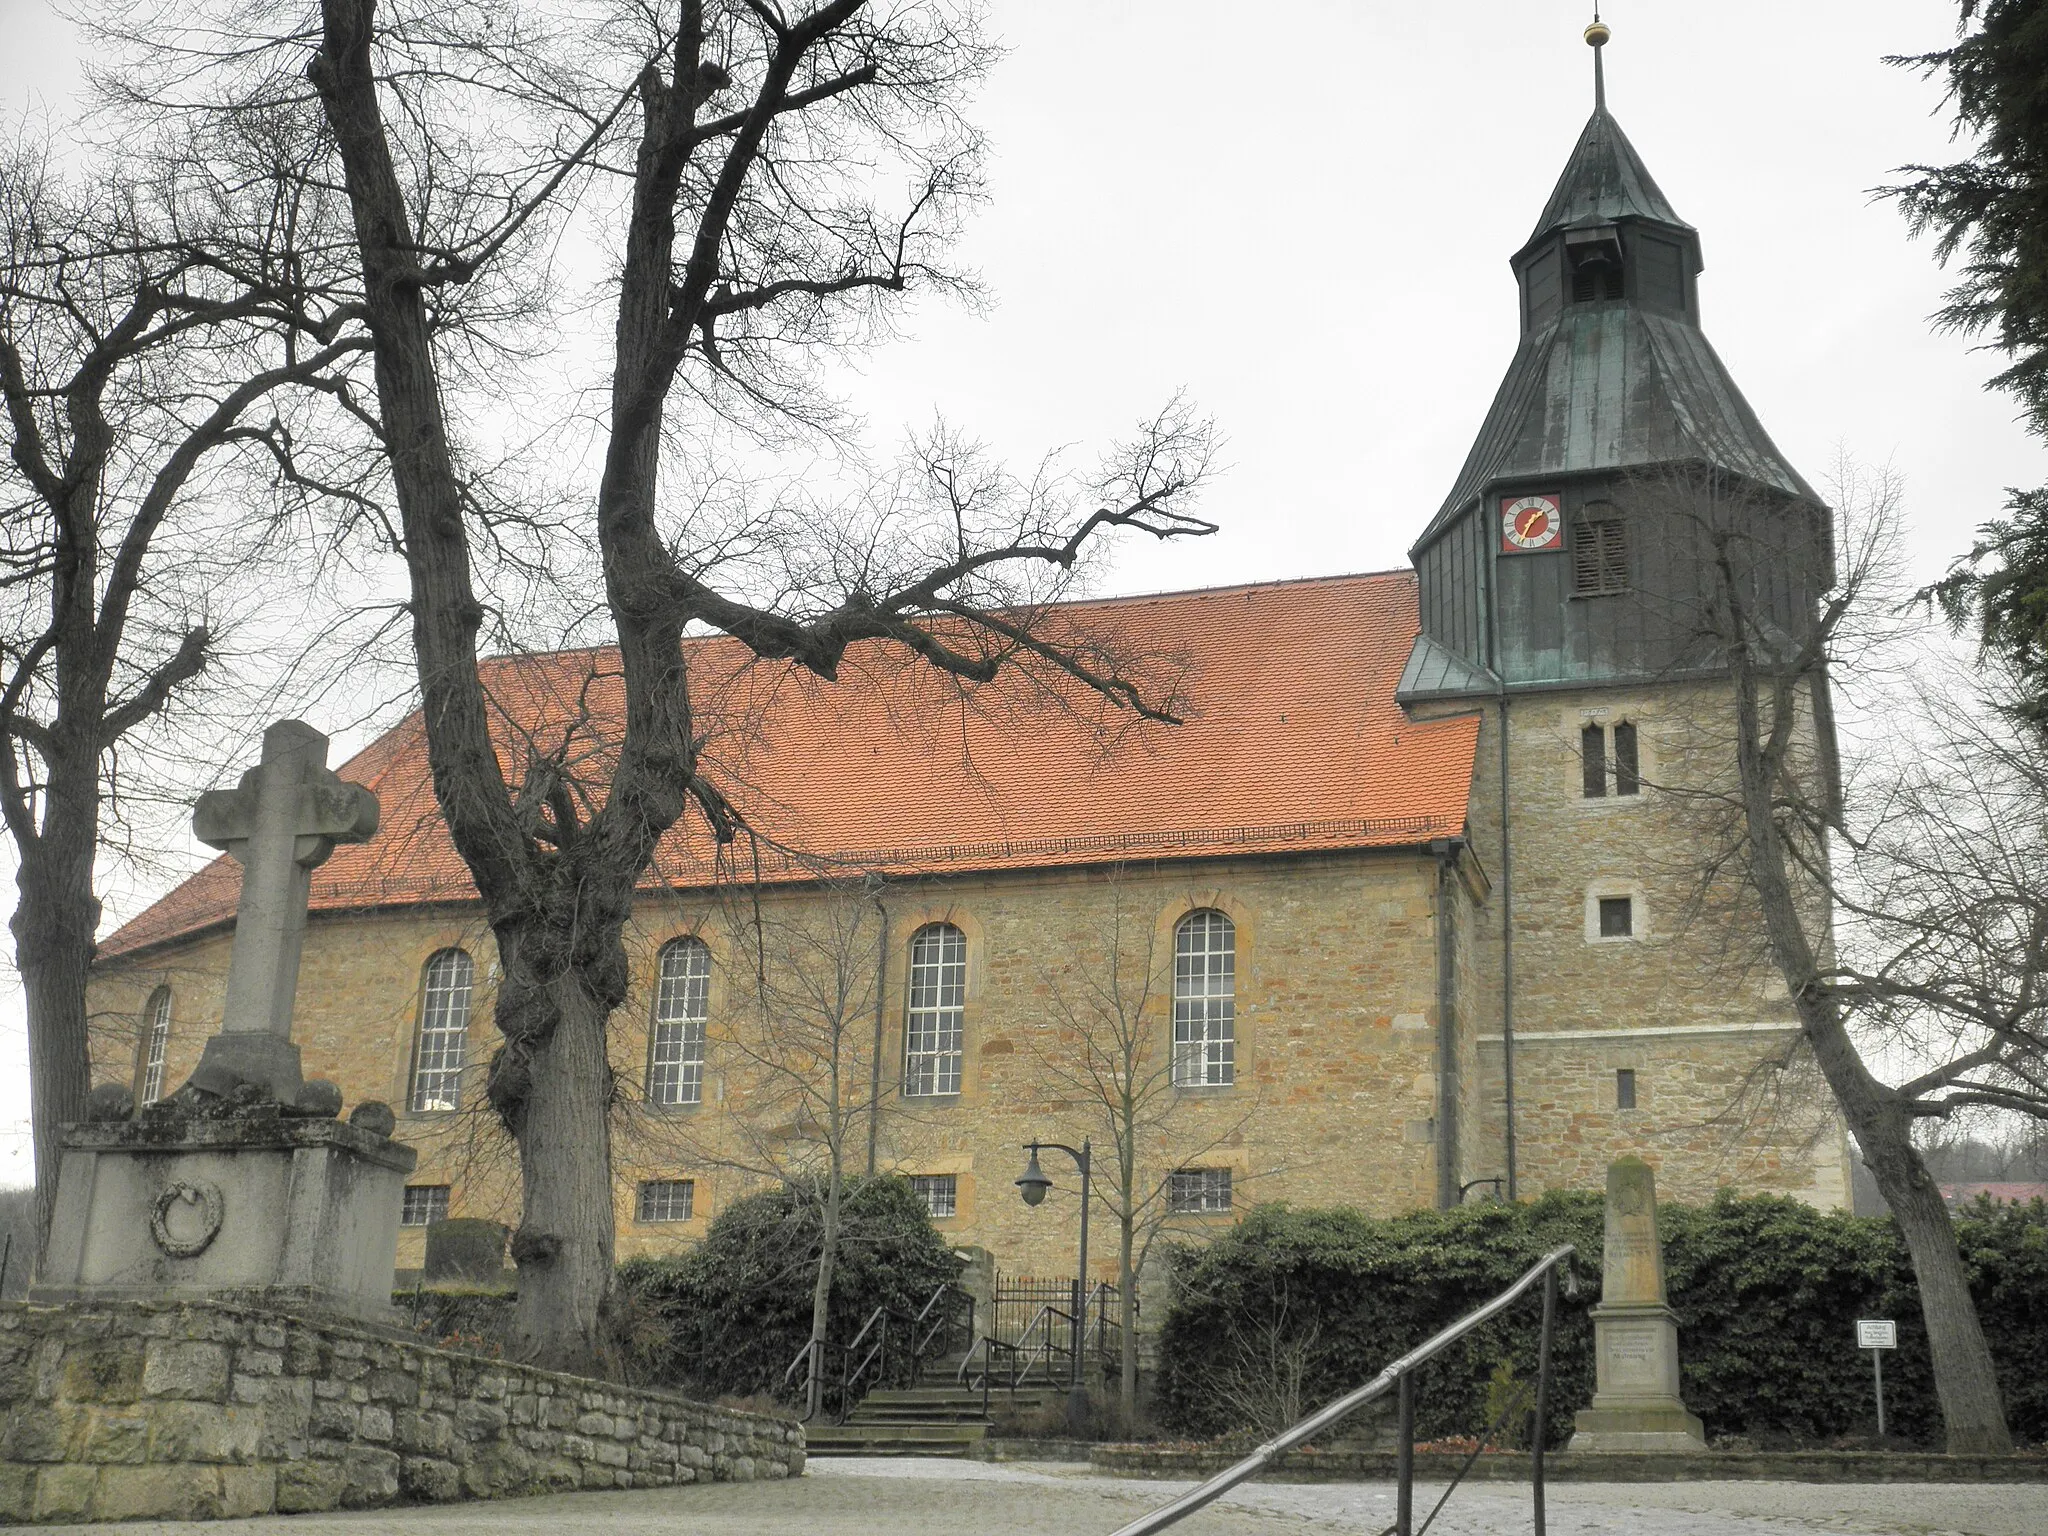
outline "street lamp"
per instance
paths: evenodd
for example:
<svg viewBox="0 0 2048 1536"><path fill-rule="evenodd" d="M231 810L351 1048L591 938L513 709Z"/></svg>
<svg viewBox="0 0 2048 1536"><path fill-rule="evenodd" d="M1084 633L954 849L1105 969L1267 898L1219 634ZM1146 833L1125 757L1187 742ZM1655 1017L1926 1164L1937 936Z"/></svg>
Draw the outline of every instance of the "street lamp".
<svg viewBox="0 0 2048 1536"><path fill-rule="evenodd" d="M1025 1203L1032 1208L1041 1205L1053 1182L1040 1166L1039 1153L1046 1149L1063 1151L1075 1160L1080 1174L1081 1214L1077 1274L1073 1285L1072 1364L1068 1409L1070 1429L1078 1435L1086 1425L1087 1397L1083 1374L1085 1342L1084 1288L1087 1271L1089 1214L1091 1199L1092 1141L1086 1138L1079 1149L1060 1143L1031 1142L1026 1148L1030 1155L1025 1171L1015 1182Z"/></svg>

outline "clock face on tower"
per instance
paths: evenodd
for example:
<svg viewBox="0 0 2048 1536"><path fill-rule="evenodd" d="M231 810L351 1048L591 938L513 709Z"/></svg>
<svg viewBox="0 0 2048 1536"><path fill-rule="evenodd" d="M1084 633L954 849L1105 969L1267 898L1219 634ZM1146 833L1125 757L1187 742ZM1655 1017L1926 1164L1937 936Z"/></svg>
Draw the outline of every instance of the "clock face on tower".
<svg viewBox="0 0 2048 1536"><path fill-rule="evenodd" d="M1505 554L1527 553L1561 549L1563 544L1561 497L1556 494L1530 494L1501 500L1501 552Z"/></svg>

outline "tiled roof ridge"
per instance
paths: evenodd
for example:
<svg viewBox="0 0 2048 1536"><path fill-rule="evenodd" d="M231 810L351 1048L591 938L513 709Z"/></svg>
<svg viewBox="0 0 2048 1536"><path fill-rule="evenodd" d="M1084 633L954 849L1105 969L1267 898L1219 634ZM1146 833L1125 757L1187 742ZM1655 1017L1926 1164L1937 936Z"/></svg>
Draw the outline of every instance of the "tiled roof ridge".
<svg viewBox="0 0 2048 1536"><path fill-rule="evenodd" d="M1044 605L1038 612L1058 612L1080 608L1112 606L1317 585L1333 585L1389 580L1415 581L1415 571L1411 565L1374 570L1317 575L1067 599ZM616 641L586 645L492 652L479 657L479 664L511 663L617 652ZM685 644L732 643L732 636L716 633L685 636Z"/></svg>

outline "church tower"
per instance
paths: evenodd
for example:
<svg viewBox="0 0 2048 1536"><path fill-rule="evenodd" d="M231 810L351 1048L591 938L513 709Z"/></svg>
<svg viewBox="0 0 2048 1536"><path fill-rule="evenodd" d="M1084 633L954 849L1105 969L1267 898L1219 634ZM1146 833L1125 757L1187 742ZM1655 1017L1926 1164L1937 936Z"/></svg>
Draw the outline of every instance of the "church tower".
<svg viewBox="0 0 2048 1536"><path fill-rule="evenodd" d="M1690 1198L1728 1179L1778 1186L1824 1204L1846 1203L1846 1159L1830 1106L1813 1105L1825 1132L1801 1151L1786 1127L1728 1132L1762 1063L1788 1056L1797 1034L1789 1007L1760 972L1732 979L1720 943L1688 923L1687 873L1701 862L1665 786L1719 698L1715 650L1700 617L1713 589L1712 547L1732 519L1746 548L1797 551L1796 557L1753 560L1751 600L1793 629L1830 582L1827 508L1770 439L1700 328L1701 237L1668 200L1606 106L1602 52L1610 32L1595 20L1595 106L1529 238L1510 259L1520 298L1518 348L1450 493L1413 547L1421 625L1397 695L1412 717L1482 714L1470 833L1492 889L1466 958L1472 979L1460 1033L1473 1040L1461 1103L1445 1103L1461 1183L1499 1175L1524 1196L1552 1186L1597 1187L1607 1158L1628 1151L1686 1166L1658 1177ZM1824 698L1814 701L1820 747L1832 745Z"/></svg>

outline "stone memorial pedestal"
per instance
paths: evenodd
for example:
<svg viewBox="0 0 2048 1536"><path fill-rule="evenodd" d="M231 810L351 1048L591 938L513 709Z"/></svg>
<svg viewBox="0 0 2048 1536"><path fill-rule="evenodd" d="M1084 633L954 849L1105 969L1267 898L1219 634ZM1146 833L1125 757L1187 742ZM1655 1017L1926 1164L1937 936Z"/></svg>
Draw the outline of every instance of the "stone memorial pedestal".
<svg viewBox="0 0 2048 1536"><path fill-rule="evenodd" d="M1657 1234L1653 1171L1639 1159L1628 1157L1613 1163L1608 1172L1602 1298L1592 1312L1595 1334L1596 1390L1592 1406L1577 1413L1570 1452L1697 1451L1706 1449L1701 1421L1686 1409L1681 1399L1676 1320L1666 1301L1660 1239Z"/></svg>
<svg viewBox="0 0 2048 1536"><path fill-rule="evenodd" d="M254 1102L221 1115L202 1117L169 1102L150 1106L133 1120L87 1123L66 1133L51 1238L29 1300L44 1304L106 1300L210 1300L389 1323L397 1242L396 1214L417 1153L374 1130L323 1116L285 1113L275 1104Z"/></svg>
<svg viewBox="0 0 2048 1536"><path fill-rule="evenodd" d="M303 1081L291 1023L312 872L340 842L363 842L378 828L377 798L325 768L327 738L301 722L286 720L265 731L260 765L244 774L238 788L201 796L194 819L196 834L243 865L221 1031L209 1040L191 1080L174 1094L135 1113L125 1087L105 1084L91 1094L91 1120L65 1129L52 1231L30 1298L39 1302L206 1299L388 1322L404 1179L417 1155L389 1138L394 1119L385 1105L360 1104L348 1124L337 1120L342 1095L331 1083Z"/></svg>

